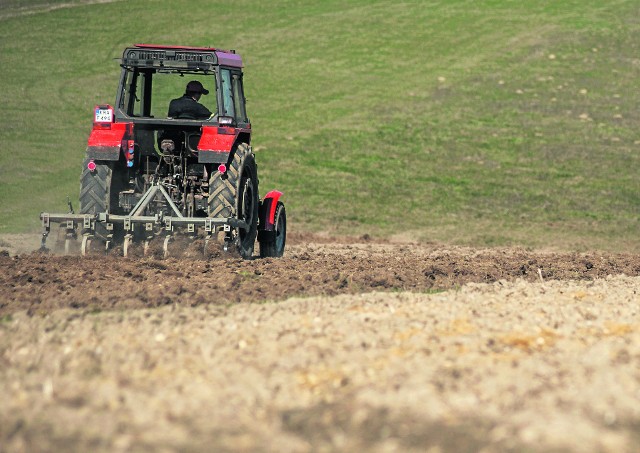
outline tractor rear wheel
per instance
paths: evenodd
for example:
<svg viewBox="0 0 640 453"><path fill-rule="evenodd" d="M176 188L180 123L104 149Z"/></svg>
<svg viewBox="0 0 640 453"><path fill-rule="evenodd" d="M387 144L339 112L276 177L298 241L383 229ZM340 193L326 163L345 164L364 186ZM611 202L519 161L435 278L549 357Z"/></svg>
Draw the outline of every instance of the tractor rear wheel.
<svg viewBox="0 0 640 453"><path fill-rule="evenodd" d="M89 162L94 159L85 158L83 165L80 184L80 213L93 215L104 212L115 213L119 213L119 193L122 189L124 185L123 181L125 177L118 167L118 162L114 162L94 161L95 165L94 171L89 170L88 166ZM108 233L104 225L100 223L96 223L96 234L104 239L106 239Z"/></svg>
<svg viewBox="0 0 640 453"><path fill-rule="evenodd" d="M260 242L260 257L281 257L283 256L286 243L286 211L283 203L279 202L278 203L275 214L274 232L275 234L271 237Z"/></svg>
<svg viewBox="0 0 640 453"><path fill-rule="evenodd" d="M235 218L247 222L248 228L236 228L233 239L239 253L244 259L248 259L252 256L257 233L257 228L259 204L257 167L254 156L248 144L242 142L236 149L225 173L213 172L209 182L209 217Z"/></svg>

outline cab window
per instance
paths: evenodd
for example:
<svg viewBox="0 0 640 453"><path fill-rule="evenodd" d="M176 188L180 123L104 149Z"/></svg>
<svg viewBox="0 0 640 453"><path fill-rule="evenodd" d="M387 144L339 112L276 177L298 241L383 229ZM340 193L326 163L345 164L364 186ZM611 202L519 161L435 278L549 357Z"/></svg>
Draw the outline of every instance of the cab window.
<svg viewBox="0 0 640 453"><path fill-rule="evenodd" d="M222 95L223 107L221 115L224 116L236 117L235 110L235 105L233 97L233 91L231 75L231 71L227 69L223 69L219 72L221 72L222 91Z"/></svg>
<svg viewBox="0 0 640 453"><path fill-rule="evenodd" d="M236 119L238 123L248 123L245 107L245 100L243 90L242 79L242 75L239 73L233 75L233 95L235 103L235 107Z"/></svg>
<svg viewBox="0 0 640 453"><path fill-rule="evenodd" d="M136 68L126 71L122 95L120 101L119 108L129 116L139 117L166 118L171 100L181 97L185 92L186 84L193 79L201 82L205 88L209 90L209 94L201 97L199 102L212 112L217 112L216 81L214 74L204 75L200 73L191 74L182 72L166 71L152 69L140 70Z"/></svg>

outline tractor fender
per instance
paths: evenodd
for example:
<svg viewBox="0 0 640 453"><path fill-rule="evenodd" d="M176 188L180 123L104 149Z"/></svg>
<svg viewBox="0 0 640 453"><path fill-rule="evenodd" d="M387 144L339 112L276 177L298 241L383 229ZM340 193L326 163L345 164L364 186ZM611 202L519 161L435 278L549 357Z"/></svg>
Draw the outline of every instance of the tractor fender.
<svg viewBox="0 0 640 453"><path fill-rule="evenodd" d="M235 143L237 134L234 128L230 128L213 126L203 126L201 136L197 146L199 163L227 163L231 150Z"/></svg>
<svg viewBox="0 0 640 453"><path fill-rule="evenodd" d="M126 133L129 127L129 123L110 123L108 128L100 128L94 127L91 132L88 141L86 152L87 157L91 159L116 161L119 160L121 147Z"/></svg>
<svg viewBox="0 0 640 453"><path fill-rule="evenodd" d="M260 204L259 215L260 230L265 231L273 231L275 226L275 216L276 210L279 200L282 195L282 192L274 190L266 194Z"/></svg>

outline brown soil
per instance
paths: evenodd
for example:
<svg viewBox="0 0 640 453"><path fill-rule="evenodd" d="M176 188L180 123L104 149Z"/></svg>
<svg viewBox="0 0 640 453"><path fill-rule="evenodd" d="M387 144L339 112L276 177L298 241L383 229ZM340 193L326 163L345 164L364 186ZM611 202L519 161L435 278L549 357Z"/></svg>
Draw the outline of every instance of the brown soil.
<svg viewBox="0 0 640 453"><path fill-rule="evenodd" d="M3 270L0 276L0 317L22 309L32 313L44 313L61 308L103 310L157 307L170 304L196 306L205 304L226 305L230 303L275 301L297 296L356 294L374 291L435 291L457 288L469 283L490 283L502 280L524 279L531 282L543 280L591 280L617 274L640 276L640 256L631 254L591 253L538 253L521 249L488 249L484 250L405 244L376 243L366 239L351 239L348 243L314 237L306 238L316 242L306 242L303 236L293 238L284 259L258 259L245 261L218 251L209 259L203 259L200 243L189 247L181 243L174 246L181 251L181 258L160 259L156 257L123 258L115 252L106 256L102 253L89 256L59 256L35 252L13 256L8 251L0 252L0 264Z"/></svg>
<svg viewBox="0 0 640 453"><path fill-rule="evenodd" d="M525 451L628 452L640 449L640 257L631 254L534 252L520 249L477 249L380 242L365 238L296 237L292 239L285 258L243 261L214 250L212 259L202 259L198 248L177 244L181 258L122 258L114 255L62 256L32 252L39 238L0 237L0 291L0 451L274 451L472 452Z"/></svg>

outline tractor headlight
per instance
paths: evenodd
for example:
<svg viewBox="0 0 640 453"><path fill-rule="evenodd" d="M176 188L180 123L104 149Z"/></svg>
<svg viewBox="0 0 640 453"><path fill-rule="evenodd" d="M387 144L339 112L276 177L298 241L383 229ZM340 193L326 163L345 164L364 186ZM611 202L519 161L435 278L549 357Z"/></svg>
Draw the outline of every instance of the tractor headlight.
<svg viewBox="0 0 640 453"><path fill-rule="evenodd" d="M234 119L233 117L225 116L220 116L218 119L218 123L221 125L229 126L234 124Z"/></svg>

